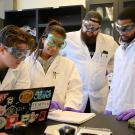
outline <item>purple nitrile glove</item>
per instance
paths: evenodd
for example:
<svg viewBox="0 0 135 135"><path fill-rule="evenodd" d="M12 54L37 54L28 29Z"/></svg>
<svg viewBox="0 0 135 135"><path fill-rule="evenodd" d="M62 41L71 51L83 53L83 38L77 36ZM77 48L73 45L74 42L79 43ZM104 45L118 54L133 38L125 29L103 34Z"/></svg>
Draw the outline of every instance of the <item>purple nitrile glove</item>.
<svg viewBox="0 0 135 135"><path fill-rule="evenodd" d="M104 112L105 115L110 115L108 116L112 115L112 111L106 110Z"/></svg>
<svg viewBox="0 0 135 135"><path fill-rule="evenodd" d="M58 109L62 110L62 107L60 103L56 101L52 101L51 104L50 109Z"/></svg>
<svg viewBox="0 0 135 135"><path fill-rule="evenodd" d="M69 107L65 107L64 110L65 111L69 111L81 113L82 111L81 110L77 110Z"/></svg>
<svg viewBox="0 0 135 135"><path fill-rule="evenodd" d="M135 109L131 109L127 111L125 111L116 116L116 119L120 121L125 121L129 119L130 118L135 117Z"/></svg>

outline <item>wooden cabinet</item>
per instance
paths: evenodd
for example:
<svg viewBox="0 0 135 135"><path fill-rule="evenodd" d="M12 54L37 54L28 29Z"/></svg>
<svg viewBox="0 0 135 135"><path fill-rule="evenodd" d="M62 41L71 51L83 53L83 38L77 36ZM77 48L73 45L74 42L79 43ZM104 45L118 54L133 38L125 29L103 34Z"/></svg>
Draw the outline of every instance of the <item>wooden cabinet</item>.
<svg viewBox="0 0 135 135"><path fill-rule="evenodd" d="M18 26L21 27L25 25L26 25L37 28L36 29L36 40L38 41L39 38L42 34L49 20L50 21L51 19L55 19L61 22L68 33L68 31L70 31L79 30L81 26L81 22L85 14L85 8L81 5L76 5L74 6L64 6L57 8L44 8L34 9L18 11L9 11L5 12L5 25L13 24Z"/></svg>

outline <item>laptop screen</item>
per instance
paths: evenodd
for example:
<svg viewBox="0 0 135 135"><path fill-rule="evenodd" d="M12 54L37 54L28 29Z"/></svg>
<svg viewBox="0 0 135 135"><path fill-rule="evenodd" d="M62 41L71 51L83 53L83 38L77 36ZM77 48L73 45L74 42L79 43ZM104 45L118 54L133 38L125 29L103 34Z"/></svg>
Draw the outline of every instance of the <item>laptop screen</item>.
<svg viewBox="0 0 135 135"><path fill-rule="evenodd" d="M36 122L46 121L49 109L53 94L54 88L55 87L44 87L40 88L24 89L15 90L1 91L0 92L0 131L1 131L12 128L12 127L16 122L21 121L28 125L28 124Z"/></svg>

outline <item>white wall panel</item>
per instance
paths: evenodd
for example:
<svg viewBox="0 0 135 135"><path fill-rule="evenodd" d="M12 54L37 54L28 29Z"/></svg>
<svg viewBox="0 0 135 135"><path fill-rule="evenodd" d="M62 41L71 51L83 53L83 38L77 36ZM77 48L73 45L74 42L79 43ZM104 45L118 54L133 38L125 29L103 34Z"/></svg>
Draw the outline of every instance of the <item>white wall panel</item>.
<svg viewBox="0 0 135 135"><path fill-rule="evenodd" d="M84 5L85 7L85 0L17 0L17 9L19 10L26 9L37 8L52 7L66 6L71 5Z"/></svg>

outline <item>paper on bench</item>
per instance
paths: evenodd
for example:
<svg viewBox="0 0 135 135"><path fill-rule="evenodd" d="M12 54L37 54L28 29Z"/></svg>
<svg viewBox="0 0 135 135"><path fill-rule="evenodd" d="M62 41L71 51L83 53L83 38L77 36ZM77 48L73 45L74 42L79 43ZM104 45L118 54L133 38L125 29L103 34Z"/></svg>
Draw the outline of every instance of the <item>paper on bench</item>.
<svg viewBox="0 0 135 135"><path fill-rule="evenodd" d="M49 112L48 119L49 119L62 122L69 123L80 124L96 116L95 113L80 113L68 111L56 110L54 111Z"/></svg>

